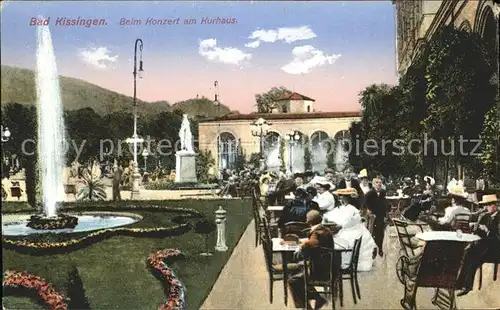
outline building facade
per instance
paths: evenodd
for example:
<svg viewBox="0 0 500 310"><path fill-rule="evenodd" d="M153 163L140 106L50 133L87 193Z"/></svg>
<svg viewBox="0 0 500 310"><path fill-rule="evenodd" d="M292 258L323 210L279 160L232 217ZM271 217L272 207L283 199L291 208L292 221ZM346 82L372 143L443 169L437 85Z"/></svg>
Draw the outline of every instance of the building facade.
<svg viewBox="0 0 500 310"><path fill-rule="evenodd" d="M395 7L397 32L396 37L396 54L398 73L402 76L421 50L425 42L429 41L436 32L443 26L452 25L456 28L478 33L490 43L492 49L495 49L498 56L498 43L499 15L500 9L498 1L488 0L415 0L411 1L407 0L392 0Z"/></svg>
<svg viewBox="0 0 500 310"><path fill-rule="evenodd" d="M311 161L314 169L319 170L325 167L327 153L332 151L326 141L339 140L345 138L352 122L360 120L361 112L314 112L314 99L295 93L287 97L277 98L276 107L271 113L229 114L222 117L200 122L198 126L199 138L198 144L201 151L210 151L216 160L216 169L230 169L234 168L238 155L243 154L248 160L252 154L262 154L266 161L268 169L273 170L279 169L284 164L287 169L293 172L304 171L304 162L305 142L309 146L311 153ZM258 120L265 121L266 126L261 135L251 125ZM299 139L286 139L292 132ZM341 163L345 160L337 155L337 162Z"/></svg>

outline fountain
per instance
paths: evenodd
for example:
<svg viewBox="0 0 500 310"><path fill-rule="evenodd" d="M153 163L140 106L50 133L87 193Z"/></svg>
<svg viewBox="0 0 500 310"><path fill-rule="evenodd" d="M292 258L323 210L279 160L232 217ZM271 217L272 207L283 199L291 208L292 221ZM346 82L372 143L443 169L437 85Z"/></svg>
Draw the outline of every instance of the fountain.
<svg viewBox="0 0 500 310"><path fill-rule="evenodd" d="M60 93L59 79L49 26L38 26L37 31L36 77L37 95L38 135L38 158L40 169L40 176L42 187L42 207L43 213L39 215L11 215L7 214L2 217L2 234L6 236L15 236L45 233L65 233L89 231L126 225L139 221L143 218L134 214L120 214L116 215L103 212L91 212L91 214L58 214L57 208L64 198L63 176L65 141L65 132L63 116L63 110Z"/></svg>
<svg viewBox="0 0 500 310"><path fill-rule="evenodd" d="M325 143L319 143L313 147L312 152L313 161L312 163L313 171L323 171L326 167L327 169L327 163L328 149Z"/></svg>
<svg viewBox="0 0 500 310"><path fill-rule="evenodd" d="M179 136L181 145L181 149L176 152L176 171L175 182L180 183L197 183L196 166L196 154L193 148L193 136L191 130L189 119L187 114L184 114L179 133Z"/></svg>
<svg viewBox="0 0 500 310"><path fill-rule="evenodd" d="M37 30L36 78L37 98L38 132L38 159L40 170L43 198L42 202L43 210L43 215L33 215L26 226L35 229L50 229L73 228L78 224L78 217L57 214L57 206L64 196L63 179L65 133L63 111L60 93L59 79L49 26L39 26Z"/></svg>
<svg viewBox="0 0 500 310"><path fill-rule="evenodd" d="M281 165L281 161L280 146L279 142L270 146L266 151L266 165L269 171L277 171L280 169Z"/></svg>
<svg viewBox="0 0 500 310"><path fill-rule="evenodd" d="M348 155L349 155L344 148L343 149L342 142L344 140L339 140L336 146L335 158L334 159L335 164L337 172L343 172L346 167L346 166L348 159Z"/></svg>

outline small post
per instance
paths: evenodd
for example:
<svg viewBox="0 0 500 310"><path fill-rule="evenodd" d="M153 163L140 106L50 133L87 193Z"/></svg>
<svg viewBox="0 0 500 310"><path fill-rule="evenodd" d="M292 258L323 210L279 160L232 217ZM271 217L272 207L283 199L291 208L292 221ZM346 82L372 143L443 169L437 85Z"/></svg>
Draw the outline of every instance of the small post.
<svg viewBox="0 0 500 310"><path fill-rule="evenodd" d="M221 207L223 206L219 206L219 208L215 213L216 217L217 231L217 243L215 247L215 250L220 252L224 252L228 250L226 243L225 231L226 215L227 212Z"/></svg>

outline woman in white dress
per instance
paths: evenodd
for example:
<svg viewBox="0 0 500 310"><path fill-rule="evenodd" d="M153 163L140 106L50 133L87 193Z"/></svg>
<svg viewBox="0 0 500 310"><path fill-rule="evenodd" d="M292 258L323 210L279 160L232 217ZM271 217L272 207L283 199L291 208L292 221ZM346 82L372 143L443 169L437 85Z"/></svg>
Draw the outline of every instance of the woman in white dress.
<svg viewBox="0 0 500 310"><path fill-rule="evenodd" d="M341 229L334 235L334 239L336 246L352 249L356 240L362 237L358 266L358 271L371 271L373 263L373 249L377 247L371 234L362 222L360 214L358 209L352 205L352 201L359 196L355 188L337 190L335 194L341 197L341 205L324 214L323 218L325 223L334 223ZM348 268L352 253L342 253L342 268Z"/></svg>

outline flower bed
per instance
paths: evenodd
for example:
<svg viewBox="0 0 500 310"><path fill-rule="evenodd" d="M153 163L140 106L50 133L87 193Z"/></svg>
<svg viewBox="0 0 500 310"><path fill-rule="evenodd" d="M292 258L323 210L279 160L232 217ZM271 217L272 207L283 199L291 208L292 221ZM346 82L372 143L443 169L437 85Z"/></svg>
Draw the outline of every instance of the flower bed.
<svg viewBox="0 0 500 310"><path fill-rule="evenodd" d="M28 222L27 226L33 229L42 230L47 230L62 229L71 228L71 229L76 227L78 223L78 217L72 216L65 214L61 214L56 217L52 218L46 217L39 215L33 215Z"/></svg>
<svg viewBox="0 0 500 310"><path fill-rule="evenodd" d="M155 252L150 255L147 260L147 264L155 276L163 282L167 299L165 303L159 306L158 310L179 310L186 309L187 305L186 300L186 288L176 276L174 272L167 264L173 261L184 257L182 253L178 250L172 249L166 249Z"/></svg>
<svg viewBox="0 0 500 310"><path fill-rule="evenodd" d="M105 229L94 232L83 237L63 242L33 242L22 240L10 240L3 235L2 244L4 248L13 250L22 253L33 255L50 255L78 250L85 247L113 236L119 235L145 237L160 237L179 236L187 232L191 229L191 225L185 221L189 218L194 218L203 217L203 213L193 209L173 208L168 208L157 206L143 206L133 205L121 208L119 210L128 211L133 210L186 213L175 217L171 220L177 225L170 227L142 228L130 228L124 227ZM105 208L88 208L78 208L79 210L86 209L93 210ZM117 210L117 208L112 208L112 210ZM70 210L68 207L66 210Z"/></svg>
<svg viewBox="0 0 500 310"><path fill-rule="evenodd" d="M37 296L49 309L56 310L67 310L68 308L67 299L61 293L57 292L51 284L47 283L44 279L26 272L9 271L5 271L3 281L4 295L8 295L9 292L29 290L31 292L35 292Z"/></svg>

